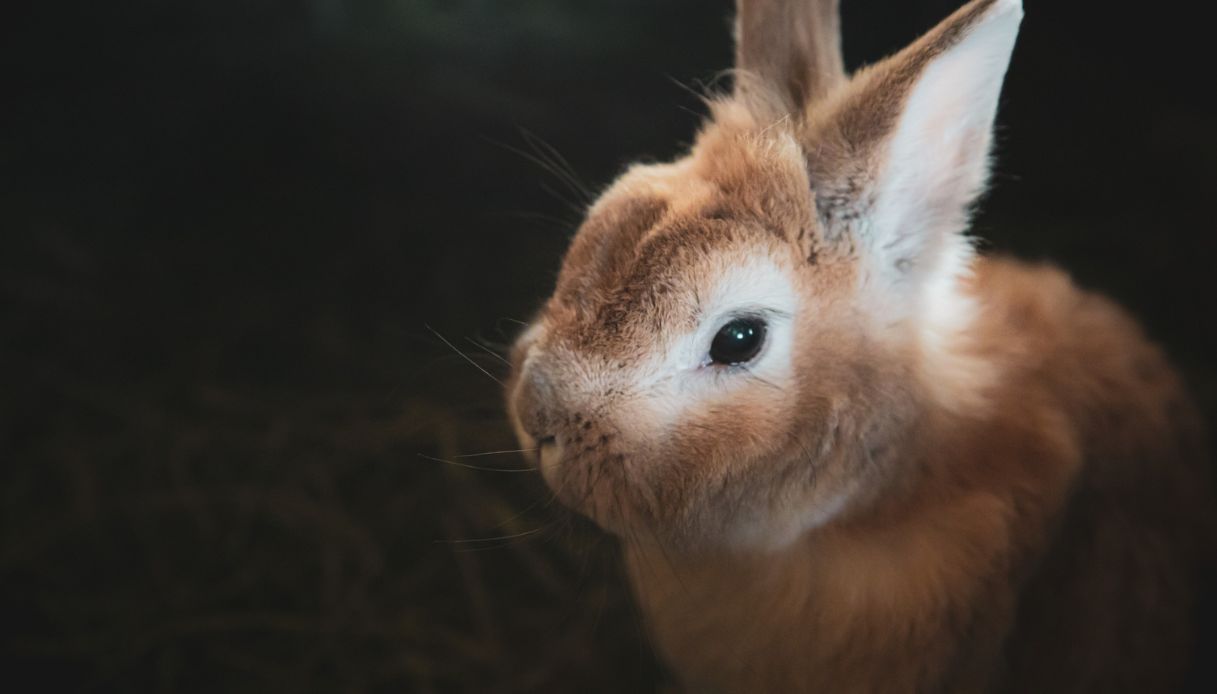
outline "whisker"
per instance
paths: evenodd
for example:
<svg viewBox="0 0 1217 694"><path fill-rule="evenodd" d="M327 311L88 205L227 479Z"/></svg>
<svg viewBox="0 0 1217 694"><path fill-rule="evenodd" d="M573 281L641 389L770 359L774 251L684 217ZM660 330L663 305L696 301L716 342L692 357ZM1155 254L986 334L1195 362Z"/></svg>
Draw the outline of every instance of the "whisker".
<svg viewBox="0 0 1217 694"><path fill-rule="evenodd" d="M521 134L536 154L547 161L556 169L564 174L564 178L568 185L575 192L582 195L583 202L588 203L592 202L595 197L588 188L578 177L568 160L551 145L539 136L524 128L521 128Z"/></svg>
<svg viewBox="0 0 1217 694"><path fill-rule="evenodd" d="M562 170L556 165L537 153L530 153L515 147L501 143L497 143L514 153L524 158L555 178L572 192L581 197L582 193L575 184L568 180L566 172Z"/></svg>
<svg viewBox="0 0 1217 694"><path fill-rule="evenodd" d="M510 218L528 220L533 220L546 223L557 229L568 233L573 229L577 228L579 224L578 219L571 219L545 213L537 212L531 212L524 210L507 210L500 213L504 216Z"/></svg>
<svg viewBox="0 0 1217 694"><path fill-rule="evenodd" d="M565 473L562 477L556 489L554 489L542 508L547 509L553 508L555 503L558 502L560 494L572 476ZM569 460L560 463L560 466L564 466Z"/></svg>
<svg viewBox="0 0 1217 694"><path fill-rule="evenodd" d="M766 379L753 375L752 379L761 383L766 386L779 391L784 390L782 387Z"/></svg>
<svg viewBox="0 0 1217 694"><path fill-rule="evenodd" d="M454 553L467 553L492 551L514 546L518 544L517 542L503 542L501 543L476 547L453 547L450 551Z"/></svg>
<svg viewBox="0 0 1217 694"><path fill-rule="evenodd" d="M418 457L431 461L478 471L509 473L535 473L538 471L534 468L502 468L473 465L434 457L419 453Z"/></svg>
<svg viewBox="0 0 1217 694"><path fill-rule="evenodd" d="M577 215L583 216L587 210L577 202L569 200L558 191L546 183L540 183L539 188L559 202L566 206L567 209Z"/></svg>
<svg viewBox="0 0 1217 694"><path fill-rule="evenodd" d="M559 181L568 191L574 194L577 200L573 201L542 184L541 188L582 217L584 211L583 207L591 201L591 195L576 181L571 181L571 174L563 170L558 166L536 153L530 153L508 144L489 139L488 141L513 153L536 165Z"/></svg>
<svg viewBox="0 0 1217 694"><path fill-rule="evenodd" d="M784 390L781 386L769 380L759 376L749 368L745 366L743 368L745 372L751 380L754 380L774 389L780 391Z"/></svg>
<svg viewBox="0 0 1217 694"><path fill-rule="evenodd" d="M703 118L704 114L682 105L677 105L676 108L696 118Z"/></svg>
<svg viewBox="0 0 1217 694"><path fill-rule="evenodd" d="M534 509L541 505L542 501L542 498L538 498L521 510L513 515L491 526L494 529L502 528L523 517Z"/></svg>
<svg viewBox="0 0 1217 694"><path fill-rule="evenodd" d="M507 341L513 341L519 336L520 330L512 330L505 327L504 323L512 323L526 328L529 324L514 318L504 316L496 319L494 326L495 332L502 338Z"/></svg>
<svg viewBox="0 0 1217 694"><path fill-rule="evenodd" d="M511 540L529 536L546 530L548 526L543 526L533 529L512 534L490 537L453 540L434 540L438 544L471 544L475 543Z"/></svg>
<svg viewBox="0 0 1217 694"><path fill-rule="evenodd" d="M427 329L475 368L494 381L504 388L505 384L463 352L429 325L424 324Z"/></svg>
<svg viewBox="0 0 1217 694"><path fill-rule="evenodd" d="M525 453L534 452L538 450L537 448L531 448L529 449L518 449L506 450L492 451L480 453L458 455L453 457L458 459L465 458L469 458L518 453Z"/></svg>
<svg viewBox="0 0 1217 694"><path fill-rule="evenodd" d="M713 98L706 86L699 81L694 81L703 90L700 92L671 75L665 75L668 81L687 93L706 107L712 106ZM681 106L682 109L700 118L706 115Z"/></svg>
<svg viewBox="0 0 1217 694"><path fill-rule="evenodd" d="M511 366L510 362L502 356L473 339L468 337L464 338L471 344L480 349L487 354L508 366Z"/></svg>

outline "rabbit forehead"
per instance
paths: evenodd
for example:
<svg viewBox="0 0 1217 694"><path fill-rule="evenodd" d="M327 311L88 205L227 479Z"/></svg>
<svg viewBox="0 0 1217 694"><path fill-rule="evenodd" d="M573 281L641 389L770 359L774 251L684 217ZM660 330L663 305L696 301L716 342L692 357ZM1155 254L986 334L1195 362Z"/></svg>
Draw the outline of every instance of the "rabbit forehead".
<svg viewBox="0 0 1217 694"><path fill-rule="evenodd" d="M691 154L671 164L632 166L592 207L567 252L554 297L557 302L578 306L619 291L628 284L634 290L661 288L678 281L689 265L708 254L738 252L747 246L797 246L798 240L815 231L817 222L803 154L791 134L781 127L760 128L743 118L711 123L701 134Z"/></svg>
<svg viewBox="0 0 1217 694"><path fill-rule="evenodd" d="M679 237L679 244L704 248L711 244L726 246L737 236L712 228L723 222L793 242L817 231L818 222L805 154L787 122L760 124L731 101L714 105L715 117L701 131L690 154L670 164L634 165L611 186L592 207L569 249L558 284L558 295L587 289L590 283L626 273L641 259L639 251L649 244L676 247L672 237ZM701 227L707 233L699 235L696 229Z"/></svg>
<svg viewBox="0 0 1217 694"><path fill-rule="evenodd" d="M741 277L758 278L757 268L767 268L769 273L788 273L790 251L786 243L763 225L702 218L696 219L670 219L640 239L628 252L628 260L605 266L602 259L590 253L563 267L564 281L548 307L548 331L579 352L600 354L629 362L646 358L652 349L672 336L693 330L722 304L724 288L738 288Z"/></svg>

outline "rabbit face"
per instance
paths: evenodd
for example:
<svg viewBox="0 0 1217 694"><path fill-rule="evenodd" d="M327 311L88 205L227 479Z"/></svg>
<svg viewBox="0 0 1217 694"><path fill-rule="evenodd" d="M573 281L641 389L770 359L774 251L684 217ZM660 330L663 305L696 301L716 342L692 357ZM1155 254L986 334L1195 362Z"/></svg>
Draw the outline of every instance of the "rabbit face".
<svg viewBox="0 0 1217 694"><path fill-rule="evenodd" d="M971 247L963 235L969 210L986 183L991 130L1001 84L1022 13L1018 0L974 0L909 48L847 79L829 41L824 56L806 46L800 35L765 37L793 29L782 16L741 5L735 93L712 104L712 116L687 156L672 164L633 167L594 204L567 253L554 294L514 348L507 407L524 448L537 449L540 471L559 499L617 534L679 545L781 546L807 529L879 497L915 468L915 460L898 462L888 443L909 432L924 400L954 411L983 407L991 367L969 350L967 335L976 309L968 283Z"/></svg>
<svg viewBox="0 0 1217 694"><path fill-rule="evenodd" d="M860 456L838 452L844 432L856 425L846 411L851 391L871 370L863 327L856 319L859 264L847 254L809 253L809 239L822 236L811 202L803 153L787 133L762 133L748 119L704 132L693 155L675 165L634 168L594 206L568 252L554 295L515 347L508 403L524 448L537 448L540 471L559 499L612 531L625 534L652 533L669 542L777 543L843 509L860 477L846 465Z"/></svg>

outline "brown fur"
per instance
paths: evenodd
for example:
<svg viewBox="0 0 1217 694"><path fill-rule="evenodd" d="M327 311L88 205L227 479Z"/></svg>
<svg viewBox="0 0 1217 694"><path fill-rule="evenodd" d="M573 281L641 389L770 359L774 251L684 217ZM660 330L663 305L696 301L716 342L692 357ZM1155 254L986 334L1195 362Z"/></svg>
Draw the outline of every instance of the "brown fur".
<svg viewBox="0 0 1217 694"><path fill-rule="evenodd" d="M716 107L689 156L673 164L633 168L596 203L567 254L554 296L514 350L508 405L524 447L542 446L541 471L557 496L623 539L633 585L659 652L685 683L696 690L866 692L927 691L1165 691L1178 682L1184 665L1198 562L1211 551L1213 513L1201 427L1174 371L1133 322L1109 301L1078 289L1058 270L1001 259L977 259L953 289L976 314L935 343L916 312L885 314L925 279L909 270L885 286L864 230L890 135L927 66L1011 0L975 0L905 51L840 84L837 63L795 41L800 58L757 53L749 31L772 31L791 4L743 3L740 63L765 74ZM773 376L664 362L705 324L724 275L745 268L799 302L789 320L789 365L774 361ZM836 33L835 1L793 14L816 19L811 31ZM811 98L795 113L776 116L770 105ZM926 254L944 252L949 236L924 244Z"/></svg>
<svg viewBox="0 0 1217 694"><path fill-rule="evenodd" d="M737 18L736 40L737 92L745 98L758 99L754 106L765 104L770 96L778 96L786 111L823 97L846 78L840 45L838 0L819 2L793 3L782 0L759 0L741 5ZM779 85L779 94L767 94L767 85Z"/></svg>
<svg viewBox="0 0 1217 694"><path fill-rule="evenodd" d="M1172 691L1186 661L1195 577L1190 567L1204 546L1204 449L1195 417L1166 361L1119 309L1096 295L1079 292L1059 271L1000 259L980 263L976 291L987 298L976 348L1002 362L1004 377L993 399L1003 405L984 419L929 413L899 455L922 479L872 513L813 533L783 552L748 557L713 555L668 566L652 546L627 544L635 585L662 651L684 671L707 675L691 684L722 691Z"/></svg>

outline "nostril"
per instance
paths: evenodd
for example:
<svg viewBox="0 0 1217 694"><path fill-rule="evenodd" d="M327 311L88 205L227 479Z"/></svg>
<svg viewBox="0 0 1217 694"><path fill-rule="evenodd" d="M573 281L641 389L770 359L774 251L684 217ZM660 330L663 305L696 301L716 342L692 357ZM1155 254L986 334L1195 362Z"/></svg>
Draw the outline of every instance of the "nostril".
<svg viewBox="0 0 1217 694"><path fill-rule="evenodd" d="M537 445L535 454L538 466L543 472L547 469L552 469L560 455L560 450L558 447L555 436L544 436L536 439Z"/></svg>

